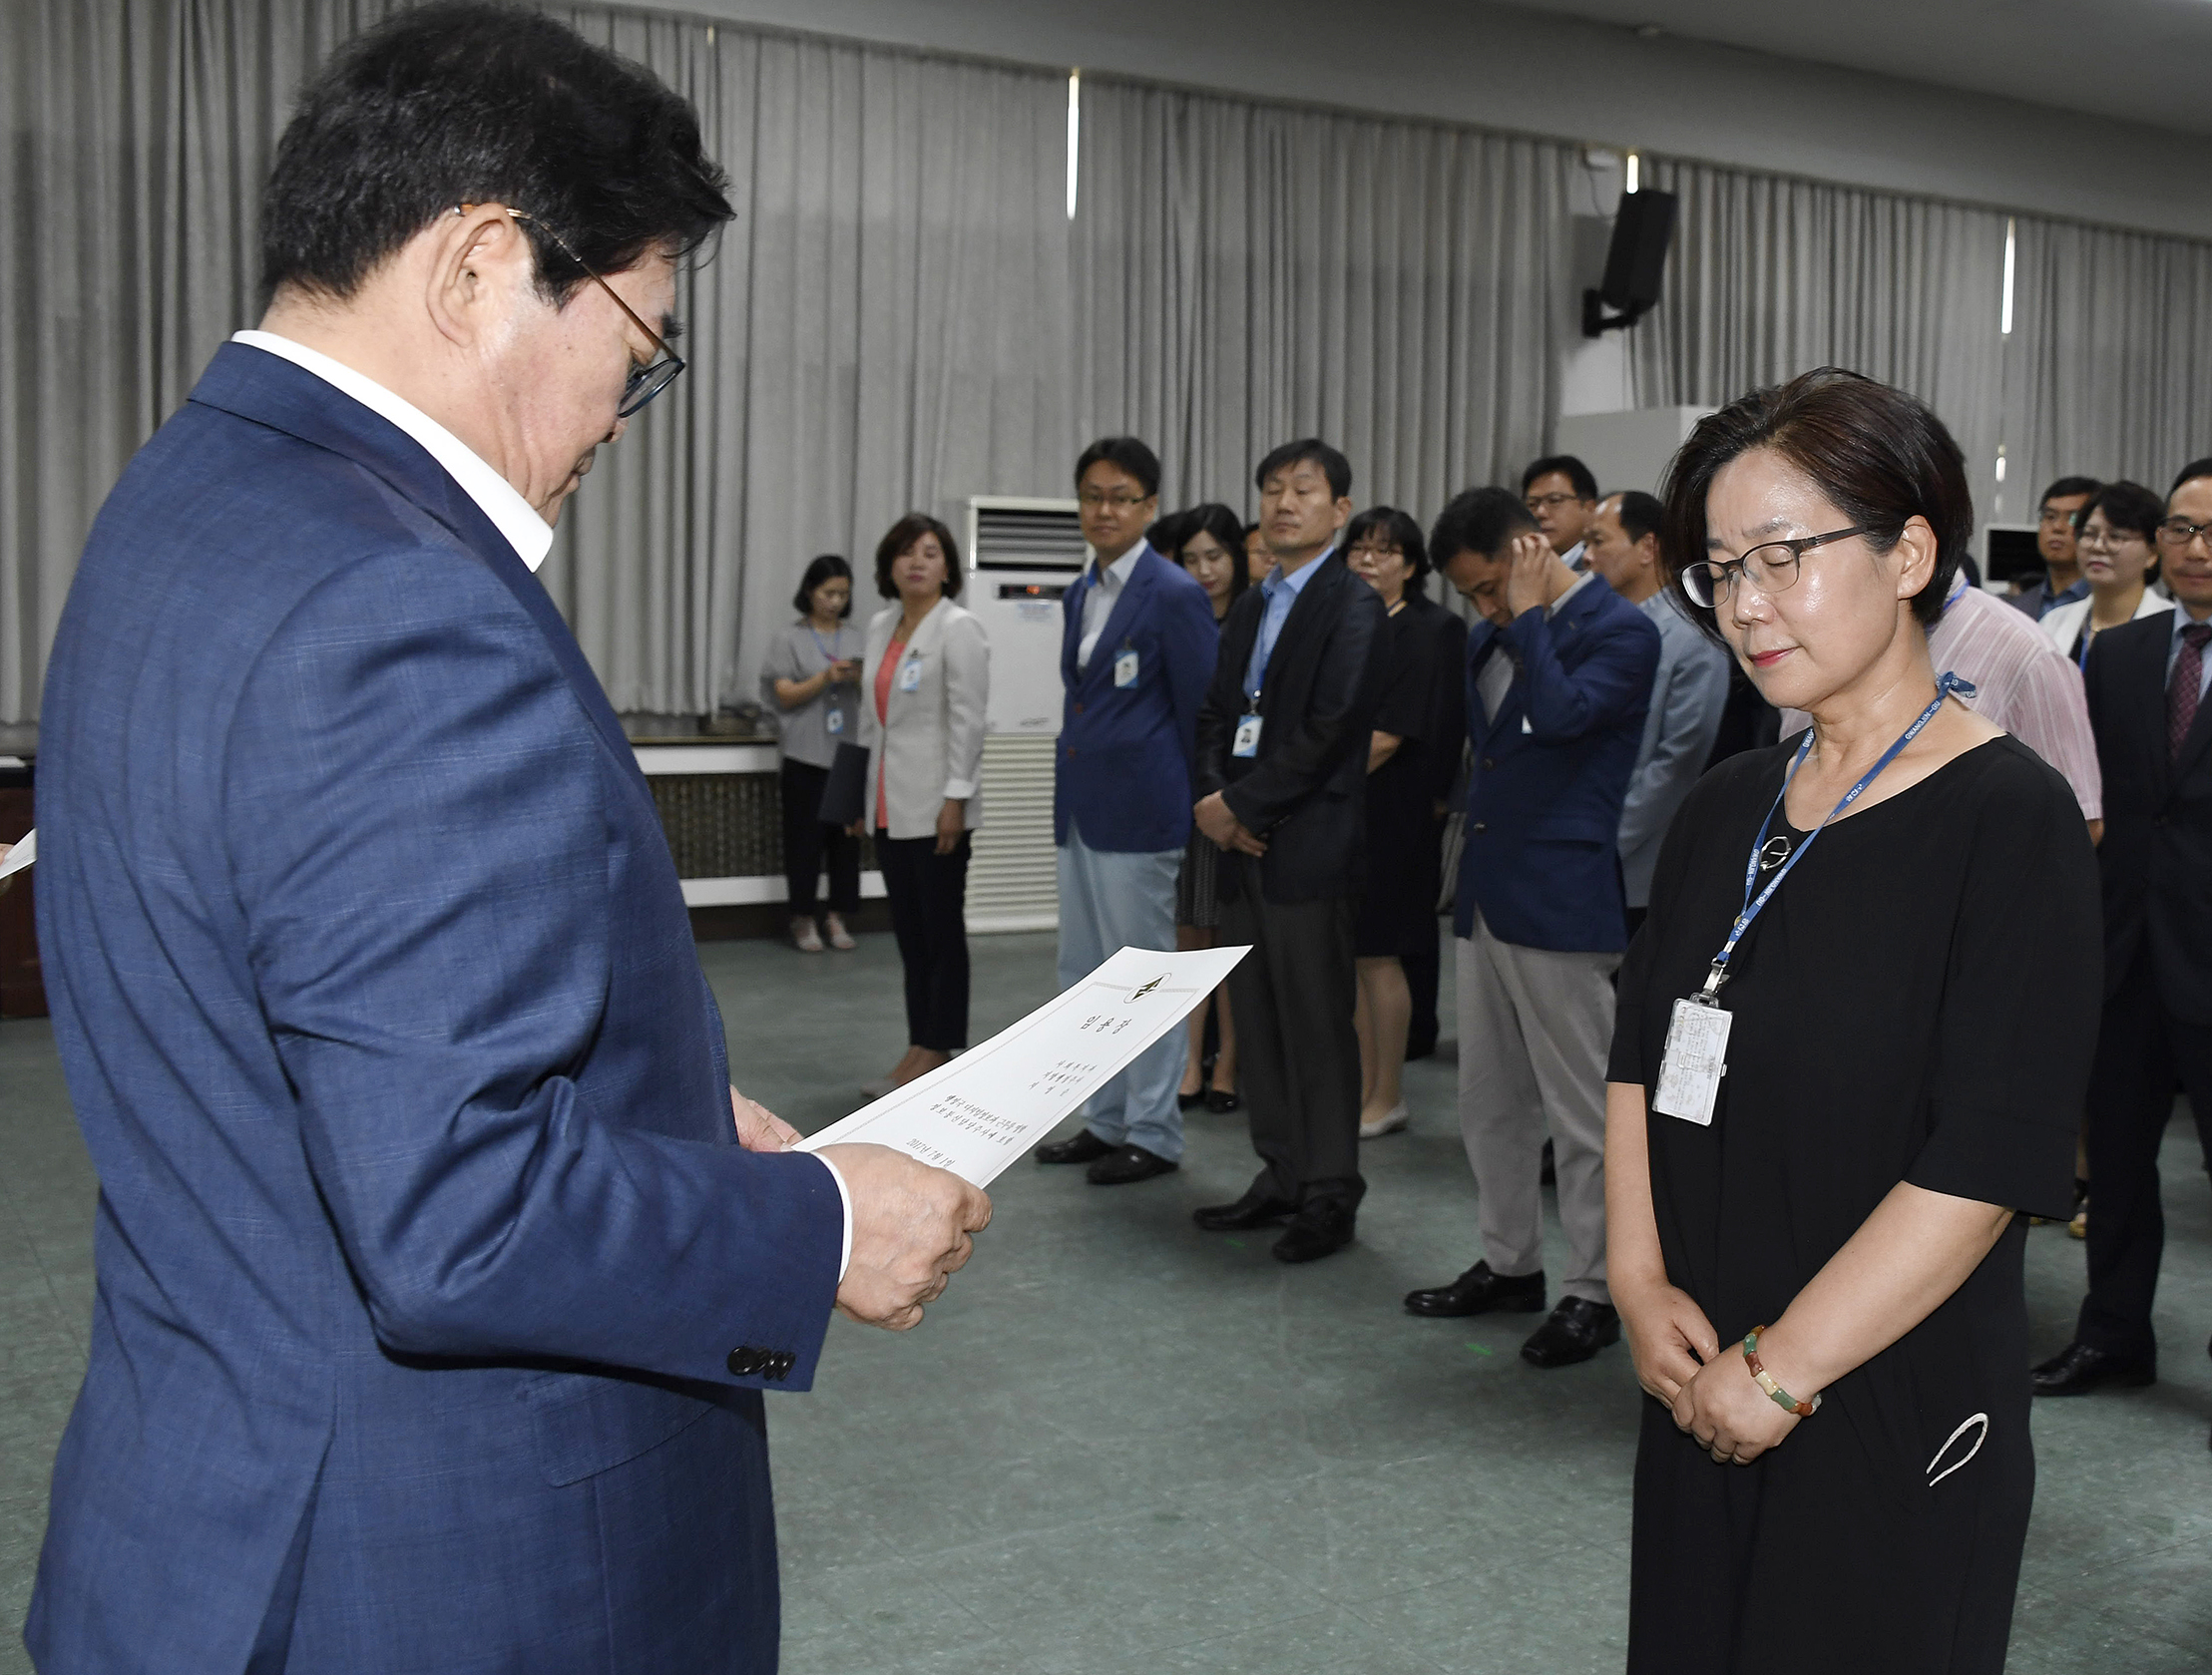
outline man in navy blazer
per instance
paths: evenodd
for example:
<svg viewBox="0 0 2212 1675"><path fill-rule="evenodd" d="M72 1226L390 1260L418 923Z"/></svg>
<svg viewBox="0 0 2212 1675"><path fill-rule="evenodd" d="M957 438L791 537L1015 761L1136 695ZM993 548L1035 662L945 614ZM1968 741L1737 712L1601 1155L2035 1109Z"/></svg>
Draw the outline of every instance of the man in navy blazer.
<svg viewBox="0 0 2212 1675"><path fill-rule="evenodd" d="M2098 632L2085 661L2086 703L2102 773L2104 833L2098 848L2104 907L2104 1001L2084 1126L2092 1197L2087 1220L2087 1291L2070 1344L2030 1374L2037 1396L2080 1396L2106 1386L2141 1387L2156 1381L2158 1346L2153 1320L2165 1230L2159 1158L2171 1124L2176 1083L2188 1095L2205 1165L2212 1169L2212 457L2186 465L2172 485L2156 546L2175 609Z"/></svg>
<svg viewBox="0 0 2212 1675"><path fill-rule="evenodd" d="M1150 548L1143 533L1157 511L1158 461L1141 439L1123 436L1096 441L1077 461L1076 481L1084 533L1094 557L1082 580L1064 596L1064 717L1056 752L1055 815L1060 912L1058 977L1065 990L1123 947L1174 949L1177 877L1191 828L1193 739L1199 703L1213 671L1218 635L1208 597L1192 577ZM1086 1163L1092 1184L1126 1184L1176 1169L1184 1146L1178 1093L1186 1049L1179 1032L1151 1047L1087 1104L1082 1131L1038 1149L1043 1164Z"/></svg>
<svg viewBox="0 0 2212 1675"><path fill-rule="evenodd" d="M1431 1317L1545 1309L1541 1157L1548 1127L1555 1153L1558 1209L1570 1255L1558 1305L1522 1348L1525 1360L1548 1368L1588 1359L1620 1335L1604 1272L1603 1081L1613 1018L1612 974L1626 945L1625 912L1616 840L1626 788L1635 762L1661 648L1657 628L1594 573L1569 571L1520 501L1500 488L1461 494L1441 514L1430 547L1445 574L1486 620L1469 634L1468 718L1473 757L1457 903L1461 1130L1477 1181L1484 1258L1450 1285L1410 1293L1407 1309Z"/></svg>
<svg viewBox="0 0 2212 1675"><path fill-rule="evenodd" d="M793 1132L734 1091L666 844L617 717L533 571L592 455L673 372L664 350L677 259L729 213L688 106L642 71L530 12L452 5L408 12L343 48L305 94L282 143L261 218L272 301L261 327L221 348L189 399L129 466L96 522L59 628L41 716L41 952L69 1089L100 1180L89 1370L60 1449L26 1643L46 1675L155 1669L372 1675L511 1669L544 1675L773 1670L779 1619L761 1390L808 1388L833 1300L860 1319L911 1325L988 1214L975 1189L880 1146L787 1152Z"/></svg>

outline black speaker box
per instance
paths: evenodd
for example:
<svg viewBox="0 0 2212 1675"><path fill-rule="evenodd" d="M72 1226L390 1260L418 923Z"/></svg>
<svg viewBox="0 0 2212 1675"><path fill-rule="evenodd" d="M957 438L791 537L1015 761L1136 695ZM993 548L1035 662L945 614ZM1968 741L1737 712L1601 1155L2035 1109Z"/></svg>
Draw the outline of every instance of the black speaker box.
<svg viewBox="0 0 2212 1675"><path fill-rule="evenodd" d="M1665 261L1677 215L1677 200L1674 194L1648 190L1621 196L1615 215L1601 284L1584 297L1584 333L1594 338L1604 330L1631 324L1659 300ZM1617 317L1605 318L1602 307L1621 310Z"/></svg>

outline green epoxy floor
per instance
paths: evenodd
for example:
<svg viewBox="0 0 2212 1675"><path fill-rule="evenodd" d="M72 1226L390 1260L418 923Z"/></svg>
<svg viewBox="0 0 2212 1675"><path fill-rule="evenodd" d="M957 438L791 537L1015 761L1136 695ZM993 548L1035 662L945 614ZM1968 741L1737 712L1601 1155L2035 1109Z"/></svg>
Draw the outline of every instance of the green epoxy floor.
<svg viewBox="0 0 2212 1675"><path fill-rule="evenodd" d="M1623 1349L1581 1367L1540 1374L1515 1355L1534 1318L1422 1323L1399 1312L1402 1291L1449 1278L1474 1259L1473 1192L1452 1120L1450 1048L1408 1071L1413 1130L1367 1146L1371 1187L1352 1251L1299 1270L1269 1260L1267 1239L1199 1235L1188 1209L1237 1194L1254 1171L1239 1117L1196 1116L1184 1170L1131 1188L1089 1188L1078 1170L1019 1165L997 1184L997 1217L971 1265L917 1332L897 1338L836 1321L815 1392L769 1399L782 1535L787 1675L1320 1672L1617 1671L1624 1633L1629 1471L1638 1400ZM2009 1668L2156 1675L2212 1670L2212 1204L2192 1128L2182 1121L2166 1142L2169 1247L2158 1319L2167 1354L2158 1387L2037 1407L2039 1485ZM47 1025L0 1023L0 1620L19 1625L32 1581L52 1453L80 1376L91 1296L92 1177L71 1120ZM840 1116L903 1047L897 958L888 936L868 936L856 955L807 958L764 943L707 944L702 957L724 1008L739 1084L807 1130ZM1054 988L1051 937L976 939L976 1039L1034 1007ZM2079 1293L2082 1247L2050 1227L2030 1236L2030 1307L2040 1348L2064 1342ZM12 1631L0 1639L0 1675L29 1668Z"/></svg>

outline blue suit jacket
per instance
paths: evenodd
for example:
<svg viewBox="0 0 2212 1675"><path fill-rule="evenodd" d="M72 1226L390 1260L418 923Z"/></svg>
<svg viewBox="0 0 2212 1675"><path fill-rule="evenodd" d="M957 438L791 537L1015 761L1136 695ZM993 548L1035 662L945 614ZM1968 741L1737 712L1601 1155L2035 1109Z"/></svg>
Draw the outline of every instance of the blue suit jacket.
<svg viewBox="0 0 2212 1675"><path fill-rule="evenodd" d="M1078 673L1084 600L1093 583L1088 576L1064 595L1064 717L1056 756L1055 843L1066 845L1072 818L1090 849L1114 852L1160 852L1184 847L1192 826L1194 737L1198 707L1213 672L1219 635L1207 594L1188 574L1146 547L1105 625L1089 664ZM1114 662L1128 649L1138 654L1137 679L1129 688L1114 685Z"/></svg>
<svg viewBox="0 0 2212 1675"><path fill-rule="evenodd" d="M646 783L595 678L544 592L480 511L412 439L296 366L232 344L122 476L96 523L57 635L41 721L39 929L68 1086L101 1182L89 1371L61 1447L27 1641L44 1672L308 1668L320 1672L772 1670L778 1625L761 1389L808 1386L834 1292L842 1221L835 1183L813 1158L753 1155L734 1146L720 1027Z"/></svg>
<svg viewBox="0 0 2212 1675"><path fill-rule="evenodd" d="M1594 575L1552 615L1530 610L1503 631L1486 621L1469 635L1468 718L1473 757L1456 913L1457 933L1468 937L1478 906L1492 935L1510 944L1555 951L1618 952L1626 945L1624 904L1616 841L1625 790L1636 758L1659 655L1660 634L1647 616ZM1487 718L1474 679L1486 655L1515 655L1521 670L1497 716Z"/></svg>

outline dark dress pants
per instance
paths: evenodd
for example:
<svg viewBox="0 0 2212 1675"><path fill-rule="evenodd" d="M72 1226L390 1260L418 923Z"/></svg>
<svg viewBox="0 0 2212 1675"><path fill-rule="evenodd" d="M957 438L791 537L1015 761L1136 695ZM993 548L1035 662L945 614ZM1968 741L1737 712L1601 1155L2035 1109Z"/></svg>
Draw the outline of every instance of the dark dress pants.
<svg viewBox="0 0 2212 1675"><path fill-rule="evenodd" d="M859 907L860 839L843 828L823 823L817 818L829 770L808 763L786 759L781 764L781 804L783 855L789 908L794 918L815 916L819 881L826 855L829 878L829 911L842 915L855 915Z"/></svg>
<svg viewBox="0 0 2212 1675"><path fill-rule="evenodd" d="M1357 1163L1361 1075L1354 1016L1356 981L1353 948L1358 899L1349 896L1285 905L1269 904L1262 899L1258 862L1249 856L1223 856L1223 866L1237 869L1237 889L1221 903L1220 943L1252 947L1227 979L1238 1038L1238 1076L1254 1148L1264 1162L1267 1193L1295 1205L1313 1198L1333 1198L1353 1210L1366 1190Z"/></svg>
<svg viewBox="0 0 2212 1675"><path fill-rule="evenodd" d="M2151 1312L2161 1260L2164 1230L2158 1155L2170 1121L2176 1079L2188 1095L2208 1164L2212 1166L2212 1028L2175 1021L2161 1006L2147 948L2142 948L2104 1009L2087 1103L2086 1144L2090 1184L2087 1245L2089 1290L2080 1312L2076 1338L2092 1348L2131 1359L2155 1356Z"/></svg>
<svg viewBox="0 0 2212 1675"><path fill-rule="evenodd" d="M972 839L965 831L950 854L937 855L935 836L895 841L879 829L874 847L884 878L895 935L904 968L906 1006L910 1045L948 1052L966 1047L970 989L970 966L964 915L965 884Z"/></svg>

